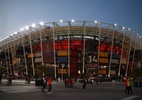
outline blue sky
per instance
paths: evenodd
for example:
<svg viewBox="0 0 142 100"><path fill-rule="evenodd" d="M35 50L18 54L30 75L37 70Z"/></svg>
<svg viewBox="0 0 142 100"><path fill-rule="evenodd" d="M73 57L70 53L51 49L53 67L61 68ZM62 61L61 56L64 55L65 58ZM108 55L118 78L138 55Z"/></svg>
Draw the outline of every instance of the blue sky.
<svg viewBox="0 0 142 100"><path fill-rule="evenodd" d="M1 40L9 36L15 32L20 30L21 27L25 27L26 25L30 25L33 23L37 23L37 25L40 21L47 22L54 22L62 20L60 19L67 20L73 20L71 19L78 20L85 20L92 21L96 20L99 22L116 23L120 26L124 26L131 29L136 32L140 35L142 36L142 0L0 0L0 40Z"/></svg>

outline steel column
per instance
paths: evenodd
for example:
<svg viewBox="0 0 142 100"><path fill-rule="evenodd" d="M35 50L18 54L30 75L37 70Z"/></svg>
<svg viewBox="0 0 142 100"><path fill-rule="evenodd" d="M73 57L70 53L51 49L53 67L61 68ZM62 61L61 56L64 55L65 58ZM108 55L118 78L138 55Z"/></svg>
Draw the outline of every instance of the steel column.
<svg viewBox="0 0 142 100"><path fill-rule="evenodd" d="M122 61L123 50L125 37L125 33L124 31L122 43L122 47L120 59L119 67L118 72L118 76L120 76L121 65Z"/></svg>
<svg viewBox="0 0 142 100"><path fill-rule="evenodd" d="M32 45L31 38L31 34L29 34L30 38L30 45L31 53L32 65L33 71L33 75L35 75L35 71L34 64L33 56L33 52L32 48L33 50Z"/></svg>
<svg viewBox="0 0 142 100"><path fill-rule="evenodd" d="M85 65L85 38L86 28L85 24L86 26L86 22L84 22L83 25L84 25L84 29L82 30L84 30L83 35L83 66L82 73L84 73Z"/></svg>
<svg viewBox="0 0 142 100"><path fill-rule="evenodd" d="M27 62L25 50L24 40L22 36L22 38L23 50L24 55L25 67L26 71L26 75L28 75Z"/></svg>
<svg viewBox="0 0 142 100"><path fill-rule="evenodd" d="M54 58L54 63L55 71L54 69L55 76L55 80L57 78L57 74L56 70L57 70L56 60L56 56L55 43L55 23L53 23L53 46Z"/></svg>
<svg viewBox="0 0 142 100"><path fill-rule="evenodd" d="M111 67L112 56L113 50L114 37L114 29L113 32L111 44L111 50L110 57L109 68L108 73L108 77L110 77ZM115 30L115 26L113 24L113 26Z"/></svg>
<svg viewBox="0 0 142 100"><path fill-rule="evenodd" d="M132 43L132 38L133 34L131 34L130 43L130 48L128 52L127 64L126 69L125 76L127 76L128 72L128 68L130 55ZM132 66L131 65L131 67L132 67Z"/></svg>

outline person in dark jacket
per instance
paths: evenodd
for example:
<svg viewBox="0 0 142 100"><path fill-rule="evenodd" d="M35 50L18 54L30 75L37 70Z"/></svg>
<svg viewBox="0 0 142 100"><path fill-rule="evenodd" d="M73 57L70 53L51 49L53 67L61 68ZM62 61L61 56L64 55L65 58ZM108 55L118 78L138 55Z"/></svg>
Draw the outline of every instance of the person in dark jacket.
<svg viewBox="0 0 142 100"><path fill-rule="evenodd" d="M12 75L10 75L7 82L7 85L12 85L12 79L13 79Z"/></svg>
<svg viewBox="0 0 142 100"><path fill-rule="evenodd" d="M48 78L44 77L42 79L42 90L40 91L44 92L46 91L44 91L47 85L47 79Z"/></svg>
<svg viewBox="0 0 142 100"><path fill-rule="evenodd" d="M83 85L82 88L85 89L86 87L86 80L85 77L82 81Z"/></svg>

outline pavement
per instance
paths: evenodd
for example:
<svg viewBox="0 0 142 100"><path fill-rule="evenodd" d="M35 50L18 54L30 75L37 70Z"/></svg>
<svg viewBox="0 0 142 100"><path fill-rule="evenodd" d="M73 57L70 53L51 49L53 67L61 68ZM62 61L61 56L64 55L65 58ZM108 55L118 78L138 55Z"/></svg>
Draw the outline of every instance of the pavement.
<svg viewBox="0 0 142 100"><path fill-rule="evenodd" d="M35 86L35 81L31 81L31 83L26 85L24 80L13 80L13 84L11 86L7 86L6 83L7 80L2 80L2 85L0 85L0 96L1 100L22 100L32 100L30 99L39 100L76 100L80 100L78 99L85 100L123 100L142 100L142 96L141 95L142 91L142 87L133 87L133 95L126 95L125 93L125 89L124 82L117 82L114 84L111 82L105 82L99 83L97 86L95 83L91 84L87 84L86 89L82 89L82 83L78 83L78 82L74 84L73 88L66 88L62 82L57 83L56 81L53 81L52 90L53 93L49 94L47 94L47 87L45 90L46 92L41 92L41 86Z"/></svg>

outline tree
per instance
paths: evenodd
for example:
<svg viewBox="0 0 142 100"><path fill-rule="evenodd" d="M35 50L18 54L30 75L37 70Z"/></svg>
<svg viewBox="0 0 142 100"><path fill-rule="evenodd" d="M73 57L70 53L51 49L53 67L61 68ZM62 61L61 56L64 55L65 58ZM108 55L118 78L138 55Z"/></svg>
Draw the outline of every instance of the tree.
<svg viewBox="0 0 142 100"><path fill-rule="evenodd" d="M35 69L35 71L36 75L43 76L43 74L46 75L48 68L44 65L38 65Z"/></svg>
<svg viewBox="0 0 142 100"><path fill-rule="evenodd" d="M134 79L134 80L138 77L142 77L142 68L136 67L134 69L133 67L132 75Z"/></svg>
<svg viewBox="0 0 142 100"><path fill-rule="evenodd" d="M88 73L81 73L80 76L81 79L88 78L88 76L89 78Z"/></svg>

